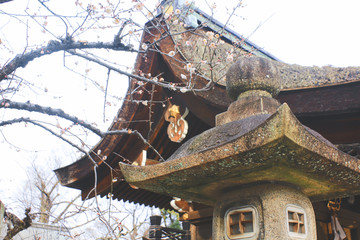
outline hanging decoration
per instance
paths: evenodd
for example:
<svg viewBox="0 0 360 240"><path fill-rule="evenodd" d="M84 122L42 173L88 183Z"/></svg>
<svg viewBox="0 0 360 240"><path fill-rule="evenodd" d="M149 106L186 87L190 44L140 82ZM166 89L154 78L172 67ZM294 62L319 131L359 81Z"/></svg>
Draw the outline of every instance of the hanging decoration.
<svg viewBox="0 0 360 240"><path fill-rule="evenodd" d="M185 118L188 115L189 111L186 107L184 114L182 116L180 113L180 107L176 105L171 105L168 109L165 114L165 117L166 121L170 122L169 127L168 125L167 132L168 136L171 141L179 143L185 138L187 133L188 133L188 124Z"/></svg>
<svg viewBox="0 0 360 240"><path fill-rule="evenodd" d="M327 205L328 209L332 212L331 217L331 225L333 232L334 236L334 240L342 240L346 238L347 237L339 221L337 216L337 212L340 211L341 205L341 199L336 199L334 200L330 200Z"/></svg>

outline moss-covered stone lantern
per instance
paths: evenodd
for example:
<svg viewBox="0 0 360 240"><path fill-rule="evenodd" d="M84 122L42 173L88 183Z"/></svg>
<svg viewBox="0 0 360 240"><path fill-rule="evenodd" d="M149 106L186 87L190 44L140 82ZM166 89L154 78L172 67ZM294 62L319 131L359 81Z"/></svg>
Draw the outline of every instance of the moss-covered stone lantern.
<svg viewBox="0 0 360 240"><path fill-rule="evenodd" d="M325 200L348 195L360 194L360 161L340 151L322 136L301 124L292 113L287 104L281 104L273 98L279 91L281 83L277 67L269 60L256 57L245 57L239 59L227 72L227 89L230 96L236 100L229 107L227 112L220 114L216 117L216 127L208 130L186 142L166 161L155 165L139 166L119 164L127 182L134 186L158 193L165 194L213 206L213 239L305 239L312 240L316 239L316 223L311 201Z"/></svg>

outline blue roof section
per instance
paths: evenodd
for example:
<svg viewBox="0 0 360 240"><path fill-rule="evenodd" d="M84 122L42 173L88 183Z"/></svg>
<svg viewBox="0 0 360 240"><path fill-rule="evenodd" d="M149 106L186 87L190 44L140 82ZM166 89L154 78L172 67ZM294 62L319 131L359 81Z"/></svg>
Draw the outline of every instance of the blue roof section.
<svg viewBox="0 0 360 240"><path fill-rule="evenodd" d="M283 62L273 55L266 51L236 32L215 19L211 16L201 10L192 3L190 6L186 6L178 0L162 0L160 6L158 9L158 13L156 17L158 17L169 9L182 9L183 13L185 9L187 13L189 9L193 9L191 10L195 11L187 16L194 16L195 14L196 19L202 23L206 21L207 25L206 27L218 33L222 33L223 37L227 39L231 42L236 42L239 40L244 40L245 45L243 43L240 47L246 51L250 52L258 56L267 58L281 62ZM164 9L160 10L161 6Z"/></svg>
<svg viewBox="0 0 360 240"><path fill-rule="evenodd" d="M214 25L212 26L208 24L207 27L217 32L221 29L231 35L233 36L231 37L230 37L225 34L223 34L225 38L226 38L231 41L233 41L233 39L244 39L244 41L247 46L241 46L241 47L250 52L254 53L254 49L255 50L265 57L272 59L272 60L281 61L273 55L266 51L262 49L261 48L233 30L229 28L209 15L204 12L198 8L193 8L193 9L198 16L198 20L201 21L202 18L208 20ZM215 25L216 27L213 26ZM216 28L218 29L213 29Z"/></svg>

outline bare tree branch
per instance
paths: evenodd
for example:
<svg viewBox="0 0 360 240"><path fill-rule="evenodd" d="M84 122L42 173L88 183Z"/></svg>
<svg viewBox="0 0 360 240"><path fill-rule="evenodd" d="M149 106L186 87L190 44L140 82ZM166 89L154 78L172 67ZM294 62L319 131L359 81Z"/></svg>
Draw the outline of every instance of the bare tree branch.
<svg viewBox="0 0 360 240"><path fill-rule="evenodd" d="M53 109L46 107L46 108L36 104L26 103L22 103L14 102L7 100L2 100L0 103L0 108L6 107L15 109L33 111L50 115L58 116L73 122L73 123L78 124L91 131L101 137L108 135L136 135L158 155L161 161L165 161L161 155L138 131L129 129L114 130L110 131L104 132L82 121L75 117L69 115L65 113L60 109ZM4 126L9 125L16 123L25 122L31 123L42 128L56 136L82 152L87 154L87 152L55 132L41 124L35 121L28 118L18 118L14 119L0 122L0 126ZM14 103L11 108L11 103Z"/></svg>
<svg viewBox="0 0 360 240"><path fill-rule="evenodd" d="M65 29L66 35L67 36L68 34L68 25L64 19L60 16L57 14L47 6L46 5L44 2L46 1L44 1L38 0L39 3L52 14L57 17L64 23L66 30Z"/></svg>
<svg viewBox="0 0 360 240"><path fill-rule="evenodd" d="M176 86L175 84L158 81L157 78L148 78L133 74L114 67L97 59L91 57L84 54L79 53L73 50L68 50L68 52L72 54L93 62L94 62L110 70L117 72L121 74L137 80L152 84L165 88L172 90L176 90L184 92L189 90L185 88L187 87L181 86ZM206 85L204 88L196 89L191 89L191 91L198 92L204 91L208 91L210 89L210 85Z"/></svg>
<svg viewBox="0 0 360 240"><path fill-rule="evenodd" d="M93 42L74 42L69 39L63 39L61 42L53 40L49 42L46 46L23 54L18 55L3 67L0 71L0 81L4 80L10 74L14 72L17 68L21 67L25 67L28 63L37 58L57 52L61 51L65 51L75 49L110 49L118 51L137 52L139 51L133 49L132 46L127 46L120 42L113 43Z"/></svg>
<svg viewBox="0 0 360 240"><path fill-rule="evenodd" d="M50 129L39 123L29 118L16 118L18 119L7 120L9 121L4 121L0 122L0 126L10 125L16 123L27 122L42 128L60 139L64 141L78 150L83 153L87 154L87 152L75 144L70 141L59 134L56 133Z"/></svg>
<svg viewBox="0 0 360 240"><path fill-rule="evenodd" d="M63 118L81 126L91 131L97 135L101 137L104 135L100 130L96 128L82 120L81 120L74 116L72 116L66 113L61 109L53 109L55 108L41 106L37 104L32 104L29 102L24 103L11 101L7 99L2 99L4 100L0 100L0 108L4 108L21 110L25 110L31 112L36 112L49 115L52 116L57 116ZM0 126L4 125L0 122Z"/></svg>
<svg viewBox="0 0 360 240"><path fill-rule="evenodd" d="M59 213L57 217L51 222L54 224L58 223L63 217L68 210L74 203L75 201L81 197L81 193L75 197L69 202L68 202L66 207L65 207L61 213Z"/></svg>
<svg viewBox="0 0 360 240"><path fill-rule="evenodd" d="M1 4L12 1L13 0L0 0L0 4Z"/></svg>

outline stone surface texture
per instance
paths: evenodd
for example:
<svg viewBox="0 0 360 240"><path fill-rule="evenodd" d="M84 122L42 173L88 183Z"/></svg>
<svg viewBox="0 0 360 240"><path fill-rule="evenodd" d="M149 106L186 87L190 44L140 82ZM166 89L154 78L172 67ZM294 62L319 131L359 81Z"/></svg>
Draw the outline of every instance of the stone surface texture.
<svg viewBox="0 0 360 240"><path fill-rule="evenodd" d="M195 67L201 74L210 79L210 78L219 85L226 86L226 81L224 77L229 70L233 63L239 59L247 57L248 53L241 48L242 43L233 45L226 43L218 45L216 49L211 49L208 47L211 41L204 45L204 39L208 40L207 31L201 28L198 29L194 32L187 32L183 26L179 25L170 24L170 30L173 34L173 41L178 45L183 57L189 61L198 62L205 61L208 63L216 62L216 64L199 64ZM294 64L289 64L273 61L277 66L279 70L279 76L281 83L281 89L297 89L307 87L320 87L345 83L356 81L360 78L360 67L339 67L325 66L321 67L313 66L302 66ZM224 56L228 56L231 51L231 61L226 61ZM260 54L256 50L255 55ZM218 40L214 38L214 43ZM213 54L203 54L209 52ZM185 34L177 34L179 33L187 33Z"/></svg>
<svg viewBox="0 0 360 240"><path fill-rule="evenodd" d="M265 239L288 240L299 239L312 240L316 240L316 229L315 216L312 205L307 196L293 186L282 185L266 183L259 183L251 185L245 186L223 193L214 210L213 219L213 239L227 239L225 227L225 213L230 209L234 209L246 206L252 206L257 209L258 225L256 236L243 239ZM287 206L294 206L302 208L305 213L306 233L300 238L293 237L288 234L288 225L286 213Z"/></svg>
<svg viewBox="0 0 360 240"><path fill-rule="evenodd" d="M276 182L286 182L297 186L312 200L323 200L352 195L360 193L360 164L359 160L342 152L320 135L301 124L291 112L288 105L284 104L273 114L259 114L243 119L225 124L209 130L191 139L184 144L165 162L155 165L141 167L122 164L120 166L127 182L144 189L214 206L224 191L244 185L261 181Z"/></svg>
<svg viewBox="0 0 360 240"><path fill-rule="evenodd" d="M319 87L328 86L346 83L357 81L360 77L360 67L339 67L325 66L321 67L313 66L311 67L307 66L293 65L277 62L276 63L280 72L281 84L281 89L287 90L294 89L299 89L309 87Z"/></svg>
<svg viewBox="0 0 360 240"><path fill-rule="evenodd" d="M121 170L127 182L137 187L162 194L179 197L185 200L197 202L214 207L213 230L213 239L229 239L225 234L225 212L235 207L254 206L259 220L254 236L245 239L297 239L316 240L316 223L311 201L319 201L360 194L360 161L338 149L319 134L301 124L296 118L286 103L281 104L271 97L279 93L281 85L278 66L270 60L254 57L246 57L237 60L230 68L227 74L227 90L231 98L237 100L229 106L228 111L217 116L216 127L208 130L187 141L165 162L148 166L132 166L120 163ZM306 235L299 236L289 234L286 208L289 206L299 207L304 210L306 218Z"/></svg>
<svg viewBox="0 0 360 240"><path fill-rule="evenodd" d="M227 73L226 78L226 85L227 91L230 97L235 100L239 97L240 94L250 90L261 90L265 91L269 93L273 96L276 96L280 91L281 83L278 69L274 62L270 60L252 56L240 58L232 65Z"/></svg>
<svg viewBox="0 0 360 240"><path fill-rule="evenodd" d="M178 149L166 162L150 166L131 166L121 163L120 167L127 181L131 184L147 190L214 206L224 191L244 185L259 182L273 182L294 184L312 200L323 200L352 195L360 193L360 164L359 160L340 151L333 145L319 134L304 126L298 121L286 104L280 105L276 100L272 99L270 94L275 95L279 90L280 85L277 67L271 61L254 57L248 57L238 60L230 69L228 73L228 89L237 101L231 104L227 112L220 115L217 120L217 127L208 130L189 140Z"/></svg>
<svg viewBox="0 0 360 240"><path fill-rule="evenodd" d="M256 115L265 114L271 114L275 113L280 104L277 100L267 96L242 96L236 102L231 103L227 111L216 116L216 126L222 125L226 123L243 119ZM252 92L253 91L249 91L245 93Z"/></svg>

